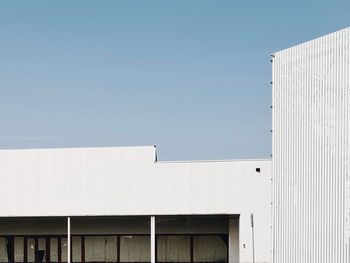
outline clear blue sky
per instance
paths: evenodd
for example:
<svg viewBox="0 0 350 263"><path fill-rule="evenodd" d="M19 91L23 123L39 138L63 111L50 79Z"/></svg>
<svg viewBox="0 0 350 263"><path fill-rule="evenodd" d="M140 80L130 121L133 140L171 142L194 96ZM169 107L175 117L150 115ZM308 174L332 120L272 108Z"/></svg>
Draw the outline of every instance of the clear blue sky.
<svg viewBox="0 0 350 263"><path fill-rule="evenodd" d="M269 106L271 102L270 78L271 74L269 54L345 27L350 26L350 1L314 1L310 0L278 1L204 1L78 1L0 1L0 148L29 148L157 145L160 160L254 158L269 158L271 151L271 114Z"/></svg>

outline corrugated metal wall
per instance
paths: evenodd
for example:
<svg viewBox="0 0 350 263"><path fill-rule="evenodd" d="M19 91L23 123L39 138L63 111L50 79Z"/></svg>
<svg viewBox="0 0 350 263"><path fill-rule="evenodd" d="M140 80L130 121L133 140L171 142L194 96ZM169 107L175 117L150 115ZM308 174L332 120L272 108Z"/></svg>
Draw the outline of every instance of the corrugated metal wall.
<svg viewBox="0 0 350 263"><path fill-rule="evenodd" d="M350 226L349 207L350 184L349 173L349 153L350 147L349 114L350 96L349 87L350 69L349 65L350 55L350 27L331 34L282 51L273 55L273 183L273 193L274 225L273 229L274 263L296 262L301 263L325 262L330 263L350 263L349 230Z"/></svg>

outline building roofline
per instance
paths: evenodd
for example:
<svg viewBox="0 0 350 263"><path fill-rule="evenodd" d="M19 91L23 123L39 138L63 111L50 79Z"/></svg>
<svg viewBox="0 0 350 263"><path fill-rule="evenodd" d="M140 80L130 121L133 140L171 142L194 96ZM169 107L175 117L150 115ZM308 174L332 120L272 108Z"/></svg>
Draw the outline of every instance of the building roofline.
<svg viewBox="0 0 350 263"><path fill-rule="evenodd" d="M263 158L259 159L232 159L214 160L190 160L172 161L157 161L156 163L162 164L163 163L206 163L211 162L209 163L216 162L241 162L258 161L270 161L273 159L269 158Z"/></svg>
<svg viewBox="0 0 350 263"><path fill-rule="evenodd" d="M329 34L319 36L309 40L293 45L287 48L282 49L277 51L270 54L270 56L274 56L276 54L292 48L297 47L306 43L310 42L327 37L327 36L335 34L341 31L349 30L350 28L350 27L347 27L340 29L333 32L327 33Z"/></svg>
<svg viewBox="0 0 350 263"><path fill-rule="evenodd" d="M169 160L161 161L157 160L157 151L156 146L103 146L101 147L97 146L95 147L66 147L58 148L60 147L52 148L16 148L4 149L0 149L0 152L15 151L45 151L50 150L54 151L69 150L83 150L104 149L120 149L141 148L155 148L156 157L155 158L155 163L160 163L158 164L167 163L202 163L223 162L238 162L259 161L271 161L271 158L247 159L226 159L212 160L214 159L208 160Z"/></svg>
<svg viewBox="0 0 350 263"><path fill-rule="evenodd" d="M156 148L156 146L90 146L92 147L89 146L85 147L54 147L32 148L16 148L0 149L0 151L34 151L39 150L37 151L44 150L69 150L82 149L80 150L87 149L109 149L116 148L120 149L127 148Z"/></svg>

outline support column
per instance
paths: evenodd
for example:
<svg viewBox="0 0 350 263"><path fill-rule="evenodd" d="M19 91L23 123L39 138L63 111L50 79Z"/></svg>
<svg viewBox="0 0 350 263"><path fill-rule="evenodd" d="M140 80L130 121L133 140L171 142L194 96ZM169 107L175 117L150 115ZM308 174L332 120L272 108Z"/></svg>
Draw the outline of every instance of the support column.
<svg viewBox="0 0 350 263"><path fill-rule="evenodd" d="M240 261L240 255L239 235L239 219L229 219L229 263L239 263Z"/></svg>
<svg viewBox="0 0 350 263"><path fill-rule="evenodd" d="M70 217L68 217L67 220L67 251L68 249L67 254L67 262L70 263L71 263L71 232Z"/></svg>
<svg viewBox="0 0 350 263"><path fill-rule="evenodd" d="M155 235L155 216L151 216L150 220L151 236L151 263L156 263L156 256L155 258L156 252Z"/></svg>

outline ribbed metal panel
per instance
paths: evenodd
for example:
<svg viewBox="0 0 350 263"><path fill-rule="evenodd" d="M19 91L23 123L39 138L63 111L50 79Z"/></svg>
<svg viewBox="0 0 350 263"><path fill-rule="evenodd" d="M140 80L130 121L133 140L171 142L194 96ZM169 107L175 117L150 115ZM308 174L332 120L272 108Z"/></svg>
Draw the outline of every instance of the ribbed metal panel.
<svg viewBox="0 0 350 263"><path fill-rule="evenodd" d="M350 27L331 34L282 51L273 55L273 159L273 258L275 263L350 263L349 235L350 225L349 207L350 201L349 157L350 145L349 117L350 95L349 89L350 83Z"/></svg>

